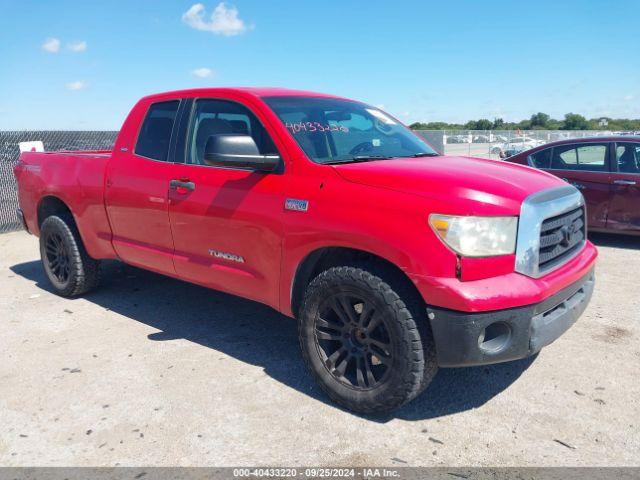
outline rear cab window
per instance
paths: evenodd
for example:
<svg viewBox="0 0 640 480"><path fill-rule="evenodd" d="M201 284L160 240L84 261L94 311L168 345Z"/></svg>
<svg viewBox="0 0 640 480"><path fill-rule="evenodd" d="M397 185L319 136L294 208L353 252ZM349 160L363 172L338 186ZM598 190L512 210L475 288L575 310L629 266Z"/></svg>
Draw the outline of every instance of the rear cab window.
<svg viewBox="0 0 640 480"><path fill-rule="evenodd" d="M135 148L135 154L151 159L161 161L167 160L172 133L180 101L178 100L155 103L150 106L141 128Z"/></svg>

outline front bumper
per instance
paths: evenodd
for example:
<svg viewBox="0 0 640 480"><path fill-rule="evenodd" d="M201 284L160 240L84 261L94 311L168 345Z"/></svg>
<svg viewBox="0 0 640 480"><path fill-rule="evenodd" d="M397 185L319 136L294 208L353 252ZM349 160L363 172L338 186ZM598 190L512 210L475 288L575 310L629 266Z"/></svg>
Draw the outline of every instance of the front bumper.
<svg viewBox="0 0 640 480"><path fill-rule="evenodd" d="M523 307L479 313L462 312L433 307L427 308L435 341L438 362L441 367L456 367L489 364L521 359L537 353L543 347L551 343L571 327L585 310L591 298L595 283L594 268L577 281L541 302Z"/></svg>

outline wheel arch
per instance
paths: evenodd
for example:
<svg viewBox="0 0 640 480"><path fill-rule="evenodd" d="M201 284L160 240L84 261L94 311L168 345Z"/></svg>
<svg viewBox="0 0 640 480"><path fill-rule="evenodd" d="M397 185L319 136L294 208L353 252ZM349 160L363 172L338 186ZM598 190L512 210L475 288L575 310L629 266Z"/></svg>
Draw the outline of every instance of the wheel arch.
<svg viewBox="0 0 640 480"><path fill-rule="evenodd" d="M52 215L67 215L73 222L72 226L77 230L84 247L92 258L97 259L118 258L111 243L112 233L107 218L102 198L96 202L80 201L76 198L61 192L45 192L35 205L35 212L30 214L34 222L34 229L32 233L39 237L40 226L45 219Z"/></svg>
<svg viewBox="0 0 640 480"><path fill-rule="evenodd" d="M307 286L317 275L323 271L336 266L367 266L374 273L385 276L385 280L393 283L404 292L415 295L424 303L424 300L418 289L406 272L393 262L375 253L363 249L339 246L324 246L310 252L299 262L291 282L290 297L290 307L294 317L297 317L304 295Z"/></svg>
<svg viewBox="0 0 640 480"><path fill-rule="evenodd" d="M70 215L73 219L74 223L77 223L73 214L70 208L63 200L56 196L52 195L43 196L38 203L37 210L37 224L39 229L46 218L53 215L60 214L65 214Z"/></svg>
<svg viewBox="0 0 640 480"><path fill-rule="evenodd" d="M36 213L37 211L37 219L38 231L40 231L41 226L45 219L53 215L65 215L69 217L73 223L71 226L77 231L84 246L87 247L84 235L75 215L67 203L58 196L49 194L42 197L38 203Z"/></svg>

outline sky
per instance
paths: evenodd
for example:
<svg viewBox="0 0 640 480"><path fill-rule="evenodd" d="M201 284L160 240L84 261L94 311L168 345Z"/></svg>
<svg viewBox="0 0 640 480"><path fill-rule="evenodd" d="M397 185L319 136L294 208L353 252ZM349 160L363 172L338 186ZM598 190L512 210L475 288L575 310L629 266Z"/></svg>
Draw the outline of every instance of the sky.
<svg viewBox="0 0 640 480"><path fill-rule="evenodd" d="M448 1L348 1L283 1L235 0L231 2L182 0L76 1L0 0L0 129L119 129L128 111L141 96L166 90L211 86L275 86L332 93L377 105L407 123L418 121L464 122L470 119L498 117L508 121L518 121L540 111L560 119L568 111L592 117L606 116L640 118L640 0Z"/></svg>

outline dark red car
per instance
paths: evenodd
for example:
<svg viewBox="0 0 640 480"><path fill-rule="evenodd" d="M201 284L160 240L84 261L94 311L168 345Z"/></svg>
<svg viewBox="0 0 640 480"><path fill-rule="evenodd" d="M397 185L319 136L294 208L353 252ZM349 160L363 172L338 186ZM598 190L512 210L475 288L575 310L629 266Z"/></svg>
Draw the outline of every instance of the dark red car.
<svg viewBox="0 0 640 480"><path fill-rule="evenodd" d="M604 231L640 235L640 137L596 137L564 140L546 144L523 152L508 158L507 161L518 163L541 169L559 177L573 185L581 191L586 200L588 216L588 226L591 231Z"/></svg>

